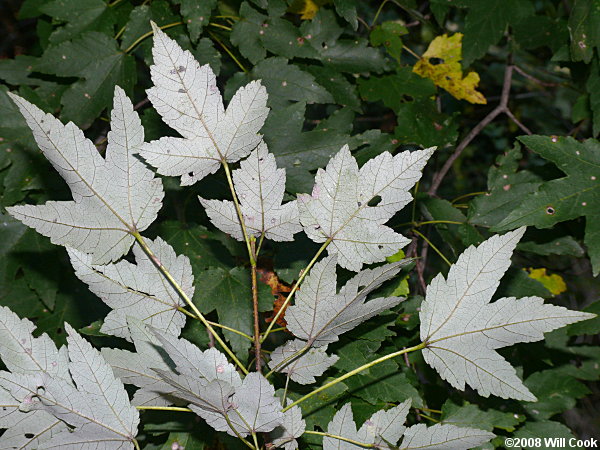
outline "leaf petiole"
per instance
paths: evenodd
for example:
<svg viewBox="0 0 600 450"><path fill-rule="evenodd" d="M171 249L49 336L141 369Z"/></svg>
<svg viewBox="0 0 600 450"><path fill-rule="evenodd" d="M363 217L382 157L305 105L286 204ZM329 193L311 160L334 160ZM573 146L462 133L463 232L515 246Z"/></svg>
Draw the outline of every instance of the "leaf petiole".
<svg viewBox="0 0 600 450"><path fill-rule="evenodd" d="M300 285L315 263L317 262L318 258L332 241L332 239L328 238L319 249L313 258L302 272L298 280L294 285L292 289L289 293L286 299L273 319L270 324L266 331L263 335L261 339L261 343L264 342L272 330L277 321L283 312L290 302L292 297L298 289Z"/></svg>
<svg viewBox="0 0 600 450"><path fill-rule="evenodd" d="M223 340L216 332L212 326L194 304L168 270L162 264L147 244L139 232L136 231L132 233L136 240L148 256L159 270L169 282L178 294L188 305L203 324L214 336L217 341L242 371L245 375L249 373L244 366Z"/></svg>
<svg viewBox="0 0 600 450"><path fill-rule="evenodd" d="M355 375L378 364L401 355L423 349L429 344L426 341L425 343L421 343L415 346L403 349L384 356L361 366L325 384L300 398L282 409L283 413L295 406L310 398L318 393L331 387L342 381Z"/></svg>
<svg viewBox="0 0 600 450"><path fill-rule="evenodd" d="M363 448L380 448L376 444L372 444L361 442L348 438L341 436L319 431L307 430L303 433L317 435L337 439L341 441L347 442Z"/></svg>

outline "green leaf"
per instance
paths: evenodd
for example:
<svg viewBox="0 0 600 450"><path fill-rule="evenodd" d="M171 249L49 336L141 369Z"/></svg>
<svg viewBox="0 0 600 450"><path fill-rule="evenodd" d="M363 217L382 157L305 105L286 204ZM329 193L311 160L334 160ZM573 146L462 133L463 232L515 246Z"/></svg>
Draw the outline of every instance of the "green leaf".
<svg viewBox="0 0 600 450"><path fill-rule="evenodd" d="M404 67L399 67L396 74L379 77L371 77L367 79L362 78L358 80L359 92L363 99L371 102L378 101L383 101L384 105L396 111L401 110L401 105L407 102L409 98L416 98L425 99L436 94L436 88L432 81L414 74L411 69Z"/></svg>
<svg viewBox="0 0 600 450"><path fill-rule="evenodd" d="M407 102L400 105L397 111L397 126L394 131L394 135L397 140L404 144L414 144L426 147L435 146L442 148L455 143L458 137L458 128L457 124L452 117L439 113L434 100L428 99L427 100Z"/></svg>
<svg viewBox="0 0 600 450"><path fill-rule="evenodd" d="M533 241L521 242L517 247L518 250L532 253L539 255L546 256L554 254L555 255L561 255L581 257L585 254L584 250L578 242L571 236L566 236L560 237L544 243L537 243Z"/></svg>
<svg viewBox="0 0 600 450"><path fill-rule="evenodd" d="M519 298L529 296L536 296L544 298L550 298L554 295L547 289L546 289L540 281L530 278L525 270L514 268L510 268L501 282L496 297L502 298L505 297L515 297Z"/></svg>
<svg viewBox="0 0 600 450"><path fill-rule="evenodd" d="M342 17L356 30L358 26L358 18L356 9L359 3L357 0L334 0L335 9L338 14Z"/></svg>
<svg viewBox="0 0 600 450"><path fill-rule="evenodd" d="M219 318L219 323L250 335L253 335L253 319L251 294L250 275L248 270L242 267L237 267L228 271L221 268L212 268L200 274L196 279L196 285L202 287L196 291L193 300L202 313L207 313L216 310ZM251 343L248 339L224 329L224 334L232 346L237 355L245 359ZM259 287L259 311L273 310L273 298L268 287L262 284Z"/></svg>
<svg viewBox="0 0 600 450"><path fill-rule="evenodd" d="M584 61L586 64L590 62L594 53L594 48L600 47L600 11L596 1L580 0L575 0L570 15L568 25L571 41L570 47L571 57L572 61Z"/></svg>
<svg viewBox="0 0 600 450"><path fill-rule="evenodd" d="M211 12L215 7L217 3L217 0L205 0L201 1L193 0L176 0L176 3L180 4L180 11L186 24L192 42L196 42L200 36L204 26L207 26L210 21Z"/></svg>
<svg viewBox="0 0 600 450"><path fill-rule="evenodd" d="M490 227L499 223L511 213L514 205L518 205L524 197L532 193L541 184L541 180L537 175L525 170L517 172L518 167L521 156L520 146L517 142L514 148L508 151L496 159L496 165L489 168L487 185L489 193L477 197L470 202L468 218L470 223L483 226Z"/></svg>
<svg viewBox="0 0 600 450"><path fill-rule="evenodd" d="M495 428L513 432L518 424L526 420L525 414L516 414L508 412L502 412L494 409L482 410L477 406L466 402L461 406L454 404L451 400L447 400L442 407L442 423L455 425L461 427L477 428L482 430L491 431Z"/></svg>
<svg viewBox="0 0 600 450"><path fill-rule="evenodd" d="M567 330L569 335L582 335L584 334L593 336L600 333L600 300L596 300L595 302L583 309L584 312L595 313L597 317L581 323L575 324L570 325Z"/></svg>
<svg viewBox="0 0 600 450"><path fill-rule="evenodd" d="M205 449L205 440L200 438L194 434L186 432L170 432L167 440L159 450L171 450L175 449L196 450L201 450Z"/></svg>
<svg viewBox="0 0 600 450"><path fill-rule="evenodd" d="M574 407L577 399L582 398L592 392L583 384L575 379L560 372L560 370L551 369L535 373L525 380L525 384L538 399L536 403L528 403L524 406L531 416L538 420L543 420L548 419L557 414L561 413Z"/></svg>
<svg viewBox="0 0 600 450"><path fill-rule="evenodd" d="M119 52L113 40L113 46L115 53L91 65L82 73L83 79L72 85L62 96L61 102L64 106L62 113L62 118L67 121L72 121L82 127L87 127L103 110L111 105L114 86L120 86L128 92L132 91L136 80L135 61L132 56Z"/></svg>
<svg viewBox="0 0 600 450"><path fill-rule="evenodd" d="M562 46L568 42L568 33L565 21L547 16L536 15L525 18L511 25L513 29L515 40L523 49L531 50L545 46L549 47L554 53Z"/></svg>
<svg viewBox="0 0 600 450"><path fill-rule="evenodd" d="M64 26L57 29L50 35L50 41L55 44L69 39L73 39L83 32L93 30L102 32L109 35L113 34L113 27L115 20L114 13L112 9L108 7L107 3L101 0L54 0L40 7L40 11L50 16L60 22L67 22Z"/></svg>
<svg viewBox="0 0 600 450"><path fill-rule="evenodd" d="M288 60L282 57L271 57L262 61L255 66L252 73L254 79L260 79L266 88L269 95L268 105L274 108L285 106L289 104L289 101L304 101L307 103L334 103L333 97L323 87L316 83L315 78L308 73L301 70L295 65L289 64Z"/></svg>
<svg viewBox="0 0 600 450"><path fill-rule="evenodd" d="M117 52L114 41L112 38L102 33L93 31L82 34L75 39L62 42L47 48L41 58L34 63L33 69L37 72L65 77L82 76L86 73L88 68L97 62L113 55Z"/></svg>
<svg viewBox="0 0 600 450"><path fill-rule="evenodd" d="M260 37L260 31L263 31L263 26L267 17L259 13L246 2L243 2L239 10L240 20L233 25L230 38L232 43L237 46L244 57L254 64L265 58L266 51L262 44Z"/></svg>
<svg viewBox="0 0 600 450"><path fill-rule="evenodd" d="M360 101L357 95L355 85L349 82L346 76L330 68L313 65L307 65L302 68L315 77L316 81L328 91L332 95L335 102L345 107L349 107L354 111L361 112L361 106Z"/></svg>
<svg viewBox="0 0 600 450"><path fill-rule="evenodd" d="M125 50L137 40L141 36L151 30L150 22L153 18L151 12L151 7L147 5L141 5L133 8L130 14L121 39L121 49Z"/></svg>
<svg viewBox="0 0 600 450"><path fill-rule="evenodd" d="M0 61L0 80L4 80L6 83L14 85L39 85L45 83L41 80L28 77L39 59L32 56L22 55L18 55L13 59L5 59Z"/></svg>
<svg viewBox="0 0 600 450"><path fill-rule="evenodd" d="M326 120L320 123L316 129L309 131L303 132L304 120L306 106L302 101L282 109L278 109L270 114L262 129L265 141L268 145L271 152L275 154L278 166L286 168L287 188L290 192L309 192L314 182L314 178L310 171L327 164L329 158L341 148L348 140L352 125L353 114L345 109L339 110Z"/></svg>
<svg viewBox="0 0 600 450"><path fill-rule="evenodd" d="M403 43L400 37L409 33L405 26L397 22L387 21L373 28L369 37L371 45L376 46L381 46L383 45L388 53L399 62L403 49Z"/></svg>
<svg viewBox="0 0 600 450"><path fill-rule="evenodd" d="M463 66L468 67L477 59L483 56L487 51L490 46L495 44L501 39L509 23L515 23L519 20L529 15L533 14L533 6L529 1L513 0L490 0L483 2L476 0L468 0L469 9L465 22L463 45Z"/></svg>
<svg viewBox="0 0 600 450"><path fill-rule="evenodd" d="M176 221L168 220L160 223L158 227L158 235L171 245L177 254L185 254L189 258L192 265L194 276L196 277L202 272L209 268L221 268L229 270L235 265L233 259L227 250L218 240L215 234L202 225L186 224Z"/></svg>
<svg viewBox="0 0 600 450"><path fill-rule="evenodd" d="M499 230L513 229L523 225L532 225L538 228L548 228L559 222L585 216L586 220L585 242L592 264L594 275L600 274L600 229L597 225L600 218L600 142L590 139L581 143L570 137L525 136L518 139L541 156L555 163L567 176L545 182L539 186L537 191L522 198L519 206L497 225L492 229Z"/></svg>
<svg viewBox="0 0 600 450"><path fill-rule="evenodd" d="M287 20L275 17L270 17L260 28L258 32L262 45L268 50L276 55L288 58L298 57L303 58L318 58L319 55L316 49L310 45L310 41L302 34L300 29Z"/></svg>
<svg viewBox="0 0 600 450"><path fill-rule="evenodd" d="M557 440L553 441L558 449L564 443L557 439L561 438L565 438L567 443L572 437L576 442L575 436L573 435L571 430L561 423L550 421L527 421L524 426L518 429L516 433L511 437L514 439L522 439L524 444L527 445L520 447L526 450L536 450L543 447L537 446L535 439L539 438L542 443L546 444L545 439L549 439L556 438ZM582 447L574 446L568 448L583 450Z"/></svg>
<svg viewBox="0 0 600 450"><path fill-rule="evenodd" d="M321 61L327 67L331 67L339 71L352 73L367 72L371 72L380 73L385 67L385 59L380 51L372 47L367 46L367 39L359 39L352 40L342 39L336 41L335 45L329 46L324 46L321 52Z"/></svg>

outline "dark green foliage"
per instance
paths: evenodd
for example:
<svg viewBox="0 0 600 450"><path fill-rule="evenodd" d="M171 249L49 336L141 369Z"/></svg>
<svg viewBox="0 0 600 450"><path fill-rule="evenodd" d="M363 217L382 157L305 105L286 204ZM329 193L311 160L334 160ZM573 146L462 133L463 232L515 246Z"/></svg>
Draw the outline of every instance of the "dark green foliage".
<svg viewBox="0 0 600 450"><path fill-rule="evenodd" d="M451 0L371 2L352 0L316 1L320 7L311 20L289 11L291 0L111 0L25 0L18 15L8 19L24 44L17 50L3 48L0 63L0 249L0 304L35 322L39 330L62 342L65 320L103 346L123 344L98 332L106 307L75 278L65 251L6 215L6 206L69 198L65 185L39 152L31 134L6 92L12 90L47 111L82 128L104 154L114 85L123 86L139 110L148 140L175 133L163 124L147 100L145 90L151 85L148 66L152 62L149 20L153 20L203 64L211 64L226 99L250 80L261 79L269 94L270 114L261 132L270 150L287 173L287 198L312 190L315 173L346 143L360 164L382 152L438 146L414 193L415 201L389 221L393 228L414 240L404 251L417 260L409 276L410 297L390 313L373 318L329 347L341 359L318 380L323 383L384 355L419 342L418 325L424 285L469 247L497 232L530 225L496 296L541 296L569 308L599 313L600 229L600 99L600 8L597 0ZM512 361L540 402L532 403L481 397L451 389L416 353L384 362L319 393L302 404L308 429L325 429L336 411L350 400L357 424L377 410L410 398L414 401L408 423L438 421L489 430L499 435L487 448L502 448L505 437L588 437L600 418L598 387L600 377L599 322L596 318L551 334L547 342L509 349ZM167 195L158 220L147 234L164 238L179 253L190 257L196 284L194 303L211 320L253 335L249 272L245 246L213 228L197 202L196 195L227 198L227 186L220 173L191 188L181 188L176 181L164 179ZM463 32L463 69L478 72L488 105L474 105L457 99L411 70L435 36ZM175 442L188 449L238 448L238 442L197 423L183 412L167 416L143 413L140 442L148 448L173 448ZM258 266L291 285L317 249L304 237L293 243L265 243ZM521 269L541 266L564 278L568 290L557 297ZM514 119L502 114L480 129L475 128L499 102L506 64L514 64L507 107ZM474 128L475 132L433 196L427 191L447 160ZM260 326L264 330L274 309L271 288L259 283ZM222 334L245 363L251 364L250 340L225 330ZM182 335L204 347L210 342L205 329L190 320ZM292 381L287 396L294 401L311 390ZM299 448L321 448L321 436L304 435ZM279 330L264 343L269 351L284 341L287 332ZM380 288L388 296L398 285L398 280ZM340 271L342 282L350 275Z"/></svg>

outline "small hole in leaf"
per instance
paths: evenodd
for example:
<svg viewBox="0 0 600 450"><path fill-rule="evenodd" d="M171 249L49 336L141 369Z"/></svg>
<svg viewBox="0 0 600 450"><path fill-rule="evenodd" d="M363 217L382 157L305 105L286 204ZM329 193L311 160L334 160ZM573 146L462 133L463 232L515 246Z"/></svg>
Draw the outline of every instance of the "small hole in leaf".
<svg viewBox="0 0 600 450"><path fill-rule="evenodd" d="M381 196L377 195L376 195L368 202L368 206L373 207L378 205L381 201Z"/></svg>
<svg viewBox="0 0 600 450"><path fill-rule="evenodd" d="M384 248L383 245L378 245L379 250L380 249L383 249Z"/></svg>
<svg viewBox="0 0 600 450"><path fill-rule="evenodd" d="M552 206L547 206L546 209L546 214L550 215L554 215L556 211L555 210Z"/></svg>
<svg viewBox="0 0 600 450"><path fill-rule="evenodd" d="M432 65L438 65L444 63L444 60L441 58L436 57L432 57L430 58L429 59L429 63Z"/></svg>
<svg viewBox="0 0 600 450"><path fill-rule="evenodd" d="M357 203L358 207L361 207L362 206L362 202L358 201Z"/></svg>
<svg viewBox="0 0 600 450"><path fill-rule="evenodd" d="M31 433L26 433L24 434L25 438L30 439L32 439L35 435Z"/></svg>
<svg viewBox="0 0 600 450"><path fill-rule="evenodd" d="M188 175L189 177L193 177L194 176L194 172L189 172Z"/></svg>
<svg viewBox="0 0 600 450"><path fill-rule="evenodd" d="M56 332L58 333L56 334L62 334L63 331L62 328L58 328Z"/></svg>

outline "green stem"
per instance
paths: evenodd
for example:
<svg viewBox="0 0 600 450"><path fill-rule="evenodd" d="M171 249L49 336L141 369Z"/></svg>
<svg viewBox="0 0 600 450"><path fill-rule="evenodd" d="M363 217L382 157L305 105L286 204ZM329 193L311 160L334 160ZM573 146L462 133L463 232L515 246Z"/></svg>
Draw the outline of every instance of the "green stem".
<svg viewBox="0 0 600 450"><path fill-rule="evenodd" d="M232 31L232 28L227 26L222 25L217 23L210 22L209 25L214 27L223 29L228 31Z"/></svg>
<svg viewBox="0 0 600 450"><path fill-rule="evenodd" d="M308 430L303 433L317 435L337 439L360 447L367 448L380 448L375 444L365 443L341 436L328 433L324 432Z"/></svg>
<svg viewBox="0 0 600 450"><path fill-rule="evenodd" d="M465 194L455 198L450 202L453 204L460 200L470 197L475 196L486 194L489 193L486 191L481 191L477 192L474 192Z"/></svg>
<svg viewBox="0 0 600 450"><path fill-rule="evenodd" d="M307 344L302 348L283 360L278 364L269 372L265 375L265 378L269 378L272 374L276 372L282 367L283 367L292 361L296 358L300 356L309 349L310 349L311 345Z"/></svg>
<svg viewBox="0 0 600 450"><path fill-rule="evenodd" d="M246 375L248 372L244 366L218 334L192 301L173 277L166 267L164 267L160 261L152 251L138 231L132 233L136 240L145 252L150 258L163 275L169 282L178 294L188 305L203 324L214 336L223 349Z"/></svg>
<svg viewBox="0 0 600 450"><path fill-rule="evenodd" d="M371 24L371 27L373 27L375 23L376 23L379 16L382 11L382 10L385 5L389 0L384 0L380 5L376 12L376 13L373 20Z"/></svg>
<svg viewBox="0 0 600 450"><path fill-rule="evenodd" d="M435 423L439 423L440 421L434 418L422 413L419 413L419 417L420 416L429 420Z"/></svg>
<svg viewBox="0 0 600 450"><path fill-rule="evenodd" d="M433 250L445 261L448 266L452 265L450 262L436 246L425 236L417 230L413 229L412 231L419 236L430 245Z"/></svg>
<svg viewBox="0 0 600 450"><path fill-rule="evenodd" d="M253 450L260 450L256 447L251 443L240 435L240 433L236 430L228 416L228 414L225 414L224 417L227 423L230 428L243 443Z"/></svg>
<svg viewBox="0 0 600 450"><path fill-rule="evenodd" d="M206 320L208 323L214 327L218 327L228 331L232 332L241 336L253 342L253 338L247 334L239 330L220 324L216 322ZM200 320L196 315L188 311L182 307L178 307L177 310L194 319Z"/></svg>
<svg viewBox="0 0 600 450"><path fill-rule="evenodd" d="M427 343L421 343L421 344L392 353L379 358L373 361L363 365L331 381L309 393L282 409L282 413L310 398L318 393L331 387L342 381L355 375L380 363L404 354L420 350L426 347Z"/></svg>
<svg viewBox="0 0 600 450"><path fill-rule="evenodd" d="M442 220L432 220L428 221L421 222L414 224L415 227L419 227L424 225L433 224L455 224L460 225L465 223L463 222L456 221Z"/></svg>
<svg viewBox="0 0 600 450"><path fill-rule="evenodd" d="M211 37L214 40L221 46L232 59L244 73L248 73L248 71L235 56L229 49L215 34L210 31L208 31L208 33Z"/></svg>
<svg viewBox="0 0 600 450"><path fill-rule="evenodd" d="M188 408L180 407L155 406L136 406L136 409L141 410L156 410L167 411L188 412L192 412L192 410Z"/></svg>
<svg viewBox="0 0 600 450"><path fill-rule="evenodd" d="M243 215L237 196L233 182L230 168L227 162L223 156L221 161L223 165L230 190L240 225L241 225L243 235L246 245L251 265L256 265L256 259L251 244L250 240L244 220Z"/></svg>
<svg viewBox="0 0 600 450"><path fill-rule="evenodd" d="M317 261L318 258L327 247L332 241L331 238L328 238L319 249L313 258L302 272L298 280L294 285L292 289L289 293L286 299L273 319L270 324L263 336L260 342L264 342L272 330L272 329L283 312L291 300L292 297L298 289L300 285L312 267Z"/></svg>
<svg viewBox="0 0 600 450"><path fill-rule="evenodd" d="M252 435L254 444L256 449L258 450L260 448L258 442L256 432L253 432Z"/></svg>
<svg viewBox="0 0 600 450"><path fill-rule="evenodd" d="M130 53L136 46L148 37L153 35L153 31L151 31L144 34L134 41L125 51L126 54ZM159 29L163 30L184 24L180 21L176 22L159 27Z"/></svg>
<svg viewBox="0 0 600 450"><path fill-rule="evenodd" d="M141 450L139 444L136 439L133 439L133 443L136 450Z"/></svg>

